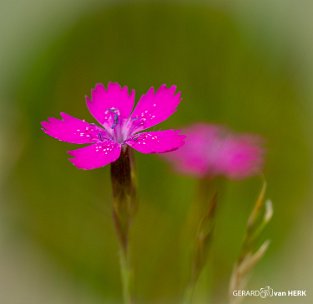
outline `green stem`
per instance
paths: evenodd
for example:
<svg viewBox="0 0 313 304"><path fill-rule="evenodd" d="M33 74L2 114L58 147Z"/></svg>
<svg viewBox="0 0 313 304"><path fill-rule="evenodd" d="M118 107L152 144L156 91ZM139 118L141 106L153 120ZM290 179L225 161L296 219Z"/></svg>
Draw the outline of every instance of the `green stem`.
<svg viewBox="0 0 313 304"><path fill-rule="evenodd" d="M189 282L186 288L183 299L183 304L191 304L193 299L193 295L200 276L207 262L213 237L213 233L215 224L215 219L217 203L217 195L214 191L214 186L209 176L199 180L198 190L196 200L192 206L193 210L189 213L193 216L192 223L193 229L197 226L194 236L193 251L191 261L191 268Z"/></svg>
<svg viewBox="0 0 313 304"><path fill-rule="evenodd" d="M131 270L129 260L129 232L132 219L135 213L137 204L136 197L136 189L134 163L130 148L126 147L123 147L119 159L111 164L111 176L113 200L113 218L120 248L120 259L121 275L123 292L124 304L132 304L131 289Z"/></svg>
<svg viewBox="0 0 313 304"><path fill-rule="evenodd" d="M124 253L122 249L120 252L120 260L121 274L123 293L123 299L125 304L130 304L132 303L131 294L130 289L131 291L131 272L128 258Z"/></svg>
<svg viewBox="0 0 313 304"><path fill-rule="evenodd" d="M195 287L195 283L197 282L191 282L187 287L186 291L185 292L182 304L192 304L193 296Z"/></svg>

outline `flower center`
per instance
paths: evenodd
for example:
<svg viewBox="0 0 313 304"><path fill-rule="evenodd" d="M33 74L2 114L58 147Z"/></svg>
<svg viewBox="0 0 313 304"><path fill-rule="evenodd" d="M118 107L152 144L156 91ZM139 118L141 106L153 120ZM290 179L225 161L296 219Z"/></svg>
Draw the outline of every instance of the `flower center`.
<svg viewBox="0 0 313 304"><path fill-rule="evenodd" d="M104 118L105 122L104 121L103 125L111 137L112 140L118 143L122 144L127 138L129 134L129 130L128 126L127 119L122 119L121 116L119 109L112 107L107 109L104 113L105 114ZM100 136L98 140L101 140Z"/></svg>
<svg viewBox="0 0 313 304"><path fill-rule="evenodd" d="M111 107L112 108L108 108L104 113L104 121L105 121L103 125L107 128L110 129L115 129L116 127L119 123L120 112L117 108Z"/></svg>

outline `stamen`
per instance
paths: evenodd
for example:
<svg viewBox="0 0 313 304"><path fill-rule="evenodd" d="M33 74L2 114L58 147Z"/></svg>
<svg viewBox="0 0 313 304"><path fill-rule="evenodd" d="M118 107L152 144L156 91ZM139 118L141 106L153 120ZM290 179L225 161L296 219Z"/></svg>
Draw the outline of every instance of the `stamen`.
<svg viewBox="0 0 313 304"><path fill-rule="evenodd" d="M117 113L113 113L114 117L113 115L113 123L111 127L113 129L117 126L119 119L119 117Z"/></svg>
<svg viewBox="0 0 313 304"><path fill-rule="evenodd" d="M98 135L98 139L103 142L105 139L105 134L103 132L99 132Z"/></svg>
<svg viewBox="0 0 313 304"><path fill-rule="evenodd" d="M112 108L107 109L104 114L105 114L105 121L108 121L109 125L109 126L111 129L115 129L115 127L119 124L119 120L120 112L117 108L112 107Z"/></svg>

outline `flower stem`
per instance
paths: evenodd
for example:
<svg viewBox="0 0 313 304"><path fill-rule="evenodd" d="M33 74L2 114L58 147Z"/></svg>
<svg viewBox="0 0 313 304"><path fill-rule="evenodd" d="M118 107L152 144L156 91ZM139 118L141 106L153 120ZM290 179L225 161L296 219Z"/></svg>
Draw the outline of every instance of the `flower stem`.
<svg viewBox="0 0 313 304"><path fill-rule="evenodd" d="M183 304L192 304L194 290L195 288L195 283L197 282L191 282L187 287L185 292L183 300Z"/></svg>
<svg viewBox="0 0 313 304"><path fill-rule="evenodd" d="M194 241L193 243L191 263L191 269L189 281L184 294L183 303L186 304L191 304L193 300L193 295L200 276L205 266L206 266L212 243L215 224L217 201L217 194L211 187L211 181L208 179L201 179L199 183L197 198L193 205L193 209L191 213L193 217L192 222L192 226L198 226L193 237Z"/></svg>
<svg viewBox="0 0 313 304"><path fill-rule="evenodd" d="M129 260L129 232L132 219L135 213L137 204L136 195L136 189L134 165L131 149L127 147L122 147L121 155L118 160L111 164L111 176L113 200L113 219L117 235L120 248L120 260L121 274L123 289L124 304L132 304L131 291L131 270Z"/></svg>
<svg viewBox="0 0 313 304"><path fill-rule="evenodd" d="M130 304L132 303L131 292L131 270L130 268L128 256L125 255L121 249L120 254L120 262L121 274L123 293L123 299L125 304Z"/></svg>

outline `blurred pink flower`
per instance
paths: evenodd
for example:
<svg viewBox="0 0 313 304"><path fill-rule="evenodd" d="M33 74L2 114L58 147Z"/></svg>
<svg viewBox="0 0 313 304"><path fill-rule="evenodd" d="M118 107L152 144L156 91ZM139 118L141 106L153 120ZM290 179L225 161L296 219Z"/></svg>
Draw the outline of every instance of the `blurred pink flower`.
<svg viewBox="0 0 313 304"><path fill-rule="evenodd" d="M69 159L77 168L88 170L104 166L118 159L120 155L122 147L128 145L142 153L162 153L172 151L177 149L183 145L185 136L179 134L179 130L171 130L148 132L140 132L161 123L174 113L181 99L180 92L176 93L176 86L167 87L163 85L156 91L151 87L146 94L142 95L133 112L132 111L135 99L135 92L133 89L129 94L127 86L122 87L117 83L109 83L107 89L101 84L97 84L91 94L91 98L86 97L87 106L90 112L101 126L96 125L76 118L64 113L60 114L63 119L50 118L46 121L42 122L42 130L47 134L61 141L77 144L91 144L76 150L72 150L68 152L73 158Z"/></svg>
<svg viewBox="0 0 313 304"><path fill-rule="evenodd" d="M260 137L254 135L244 134L236 134L224 127L216 125L202 124L195 124L184 130L186 137L185 145L177 151L168 154L164 156L167 160L171 162L178 171L191 174L200 177L212 177L222 175L235 179L244 178L259 173L262 167L263 161L263 156L262 141Z"/></svg>

